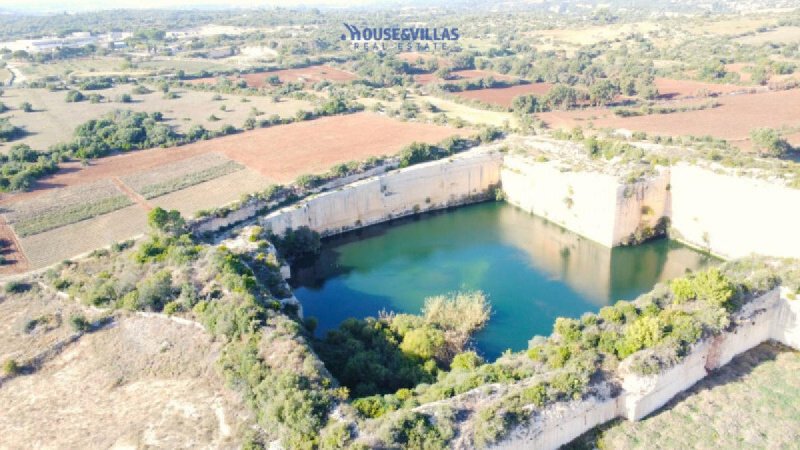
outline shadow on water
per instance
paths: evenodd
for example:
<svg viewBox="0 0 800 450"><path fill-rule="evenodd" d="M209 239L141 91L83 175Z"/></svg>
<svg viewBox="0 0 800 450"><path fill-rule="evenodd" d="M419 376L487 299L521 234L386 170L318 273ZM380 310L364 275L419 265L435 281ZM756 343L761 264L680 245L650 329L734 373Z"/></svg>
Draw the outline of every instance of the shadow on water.
<svg viewBox="0 0 800 450"><path fill-rule="evenodd" d="M481 289L487 294L494 313L487 327L475 336L476 347L491 360L507 349L522 350L533 335L550 335L553 322L559 316L578 317L620 299L631 299L651 289L654 284L715 263L710 257L675 242L660 240L633 247L610 249L504 203L489 202L369 227L324 240L320 258L311 266L293 268L292 284L306 314L318 317L320 332L334 328L345 318L375 316L382 309L418 314L426 297L463 289Z"/></svg>

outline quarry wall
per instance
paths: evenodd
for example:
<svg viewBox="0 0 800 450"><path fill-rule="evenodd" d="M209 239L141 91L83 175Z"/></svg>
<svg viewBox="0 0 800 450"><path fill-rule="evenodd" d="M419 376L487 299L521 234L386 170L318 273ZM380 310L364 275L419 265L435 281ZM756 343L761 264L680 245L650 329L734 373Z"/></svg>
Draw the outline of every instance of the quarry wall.
<svg viewBox="0 0 800 450"><path fill-rule="evenodd" d="M800 227L800 190L787 187L761 180L716 173L710 170L684 164L680 164L671 168L671 199L672 203L671 224L678 239L726 258L738 258L752 253L780 257L800 257L800 235L797 231Z"/></svg>
<svg viewBox="0 0 800 450"><path fill-rule="evenodd" d="M260 219L260 225L280 235L287 229L307 226L323 235L329 235L398 218L420 212L434 210L473 202L493 196L495 187L499 185L502 154L488 149L478 149L443 160L420 164L349 184L336 190L322 193L271 213Z"/></svg>
<svg viewBox="0 0 800 450"><path fill-rule="evenodd" d="M788 292L777 288L749 302L734 316L734 326L714 337L699 342L681 362L661 373L647 376L635 374L630 369L631 357L622 362L618 371L621 381L622 391L617 395L605 397L592 396L581 400L553 404L533 413L529 422L512 431L509 437L494 447L507 449L518 448L553 449L568 443L596 426L619 417L631 420L639 420L656 411L681 392L688 389L715 369L725 365L738 355L768 340L773 340L800 350L800 300L789 300Z"/></svg>
<svg viewBox="0 0 800 450"><path fill-rule="evenodd" d="M668 214L668 198L669 172L665 170L647 180L625 185L617 176L587 171L565 171L558 165L552 162L535 162L523 156L507 155L501 171L501 181L507 201L525 210L554 222L569 230L609 247L620 245L640 228L655 226L659 218Z"/></svg>

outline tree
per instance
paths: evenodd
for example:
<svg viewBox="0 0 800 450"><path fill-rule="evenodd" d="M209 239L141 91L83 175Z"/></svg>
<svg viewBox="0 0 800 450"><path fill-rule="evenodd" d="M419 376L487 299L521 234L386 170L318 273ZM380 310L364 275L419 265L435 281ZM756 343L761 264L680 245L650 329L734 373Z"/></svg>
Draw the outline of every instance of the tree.
<svg viewBox="0 0 800 450"><path fill-rule="evenodd" d="M781 157L793 150L792 146L775 130L770 128L760 128L750 131L750 138L754 146L762 156Z"/></svg>
<svg viewBox="0 0 800 450"><path fill-rule="evenodd" d="M512 103L512 109L515 115L522 116L536 112L540 107L538 98L534 95L523 95L515 98Z"/></svg>
<svg viewBox="0 0 800 450"><path fill-rule="evenodd" d="M20 109L26 113L33 112L33 107L31 103L27 102L24 102L20 104Z"/></svg>
<svg viewBox="0 0 800 450"><path fill-rule="evenodd" d="M167 211L160 207L156 207L148 213L148 223L151 228L163 232L173 234L179 234L185 230L185 221L178 210L173 210Z"/></svg>
<svg viewBox="0 0 800 450"><path fill-rule="evenodd" d="M548 105L553 109L561 108L562 109L569 109L577 103L578 94L574 87L559 84L553 87L548 93L545 98Z"/></svg>
<svg viewBox="0 0 800 450"><path fill-rule="evenodd" d="M589 87L589 93L590 99L594 104L599 106L604 105L612 101L620 92L617 86L609 80L603 79Z"/></svg>

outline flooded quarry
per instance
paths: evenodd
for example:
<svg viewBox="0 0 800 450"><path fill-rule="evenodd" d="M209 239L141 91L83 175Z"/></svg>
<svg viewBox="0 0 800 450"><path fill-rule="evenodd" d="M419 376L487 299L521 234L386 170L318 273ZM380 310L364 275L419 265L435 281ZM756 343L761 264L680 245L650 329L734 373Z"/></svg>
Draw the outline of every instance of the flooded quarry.
<svg viewBox="0 0 800 450"><path fill-rule="evenodd" d="M418 314L425 298L458 290L482 290L490 301L493 313L486 327L474 337L476 348L488 359L493 360L506 349L523 350L533 335L549 335L556 317L577 317L623 299L632 299L649 290L658 282L684 275L687 270L698 270L716 262L714 258L673 241L662 239L631 247L608 248L504 202L486 202L371 226L325 239L321 256L310 266L293 268L292 285L306 315L319 318L318 336L336 327L345 319L377 316L381 310Z"/></svg>

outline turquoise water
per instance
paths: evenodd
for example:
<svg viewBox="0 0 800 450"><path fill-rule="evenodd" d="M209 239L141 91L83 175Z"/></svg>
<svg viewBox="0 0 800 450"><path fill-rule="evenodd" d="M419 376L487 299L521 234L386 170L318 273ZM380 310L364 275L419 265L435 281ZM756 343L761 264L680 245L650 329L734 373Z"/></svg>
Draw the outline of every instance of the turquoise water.
<svg viewBox="0 0 800 450"><path fill-rule="evenodd" d="M487 326L475 336L475 346L487 359L494 359L507 349L522 350L533 335L549 335L556 316L576 317L621 299L632 299L652 288L656 283L714 263L714 259L678 243L664 239L633 247L609 249L505 203L489 202L377 225L324 240L322 254L312 267L293 268L292 284L306 316L318 317L318 337L348 318L375 316L382 310L419 313L426 297L463 289L480 289L486 293L494 312Z"/></svg>

